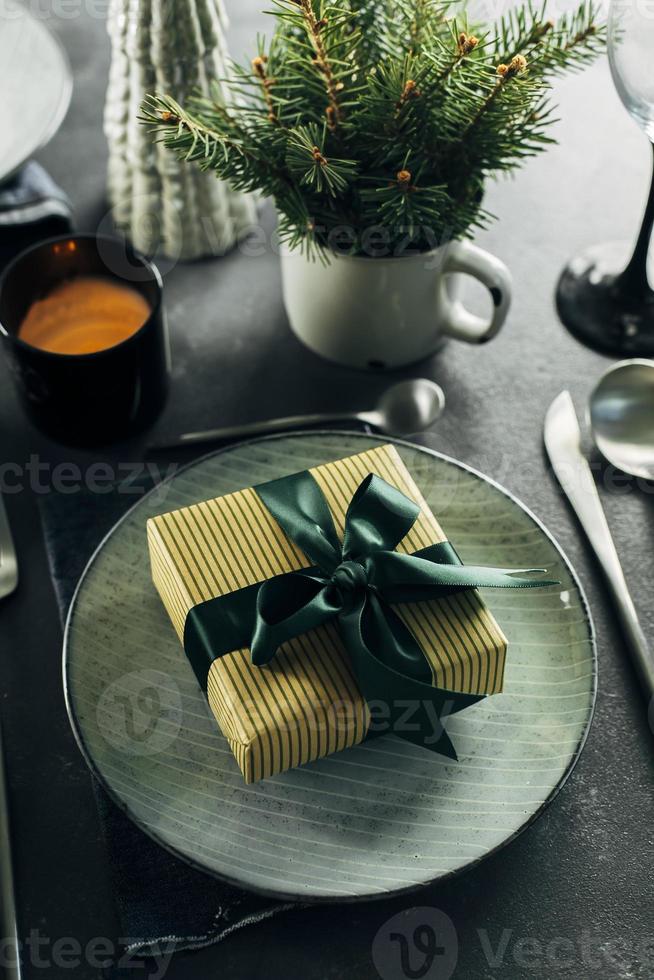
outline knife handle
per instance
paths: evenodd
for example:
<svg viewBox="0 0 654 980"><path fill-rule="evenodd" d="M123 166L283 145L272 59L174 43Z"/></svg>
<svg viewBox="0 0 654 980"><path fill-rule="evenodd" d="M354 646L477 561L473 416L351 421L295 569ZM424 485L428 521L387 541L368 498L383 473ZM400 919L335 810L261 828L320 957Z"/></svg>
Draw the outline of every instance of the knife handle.
<svg viewBox="0 0 654 980"><path fill-rule="evenodd" d="M628 588L620 561L590 468L583 459L577 472L561 482L599 562L615 604L641 688L651 711L654 700L654 661L650 647L641 626Z"/></svg>

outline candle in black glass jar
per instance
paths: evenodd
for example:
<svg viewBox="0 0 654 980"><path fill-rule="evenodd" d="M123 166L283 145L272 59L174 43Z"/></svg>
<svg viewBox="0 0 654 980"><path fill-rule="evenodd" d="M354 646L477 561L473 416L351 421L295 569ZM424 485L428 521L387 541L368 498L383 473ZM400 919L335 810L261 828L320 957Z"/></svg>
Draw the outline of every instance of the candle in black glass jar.
<svg viewBox="0 0 654 980"><path fill-rule="evenodd" d="M22 402L34 423L54 438L69 444L98 445L131 435L153 421L165 402L169 370L168 344L162 302L162 282L156 267L121 240L80 234L43 242L22 253L8 266L0 280L0 331Z"/></svg>

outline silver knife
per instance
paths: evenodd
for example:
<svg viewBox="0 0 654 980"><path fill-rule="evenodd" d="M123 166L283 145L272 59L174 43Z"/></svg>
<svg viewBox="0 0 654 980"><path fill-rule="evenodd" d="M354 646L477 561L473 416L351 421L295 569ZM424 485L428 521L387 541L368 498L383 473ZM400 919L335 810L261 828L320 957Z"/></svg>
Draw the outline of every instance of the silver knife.
<svg viewBox="0 0 654 980"><path fill-rule="evenodd" d="M631 657L648 706L652 705L654 697L654 659L636 612L589 465L582 451L580 428L570 393L564 390L552 403L545 418L544 441L554 471L583 528L603 571L616 608Z"/></svg>
<svg viewBox="0 0 654 980"><path fill-rule="evenodd" d="M18 582L18 568L15 550L2 494L0 491L0 599L14 592Z"/></svg>

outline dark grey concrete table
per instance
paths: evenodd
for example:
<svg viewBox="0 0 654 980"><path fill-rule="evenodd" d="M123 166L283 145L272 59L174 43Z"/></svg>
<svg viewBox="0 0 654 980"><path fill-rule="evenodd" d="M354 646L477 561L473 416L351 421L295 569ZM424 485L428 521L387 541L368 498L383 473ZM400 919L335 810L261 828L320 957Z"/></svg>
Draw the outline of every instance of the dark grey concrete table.
<svg viewBox="0 0 654 980"><path fill-rule="evenodd" d="M423 442L486 471L523 499L553 531L577 567L589 596L599 636L600 690L595 722L581 761L562 793L537 823L507 849L458 879L401 900L300 911L235 935L216 948L178 957L168 968L168 978L367 980L378 975L371 958L372 940L394 912L429 906L450 915L459 936L457 978L648 978L654 976L654 907L652 877L653 740L603 586L572 518L547 469L541 446L542 420L549 402L565 386L581 406L595 377L608 362L578 346L558 325L552 299L557 273L568 256L584 244L634 234L648 183L648 147L619 105L604 63L560 85L560 145L513 180L490 187L487 204L500 220L480 241L507 262L515 276L515 303L505 332L481 350L452 344L438 358L415 369L437 379L448 391L448 413ZM0 607L0 688L8 749L22 934L38 930L41 966L29 967L28 976L95 978L98 972L89 962L74 967L76 946L97 937L118 938L106 866L88 775L68 727L60 679L61 636L37 516L37 487L7 496L21 563L20 590ZM282 307L277 259L270 253L251 259L236 252L223 259L174 268L165 277L174 348L174 389L158 433L307 410L369 404L387 380L330 367L300 347L288 330ZM50 21L69 51L77 82L66 126L40 158L74 199L81 229L95 230L106 214L103 192L106 150L100 127L109 51L99 3L66 3ZM654 497L628 480L609 481L604 473L603 497L646 632L654 639ZM29 427L16 404L4 364L0 366L0 462L46 464L38 474L42 489L51 485L56 464L73 461L83 467L101 458L114 465L143 458L143 439L101 453L74 452L45 440ZM261 20L255 0L231 0L233 54L245 53ZM68 969L46 968L56 942L72 964Z"/></svg>

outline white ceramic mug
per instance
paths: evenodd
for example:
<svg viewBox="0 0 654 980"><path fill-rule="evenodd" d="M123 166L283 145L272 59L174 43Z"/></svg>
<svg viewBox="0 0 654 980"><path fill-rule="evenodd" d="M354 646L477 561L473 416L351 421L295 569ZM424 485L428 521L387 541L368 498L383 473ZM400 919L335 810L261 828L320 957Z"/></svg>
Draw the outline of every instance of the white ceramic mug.
<svg viewBox="0 0 654 980"><path fill-rule="evenodd" d="M506 318L511 300L511 275L499 259L467 241L454 241L429 252L398 257L376 258L330 254L329 265L309 259L299 251L283 251L282 256L283 296L291 327L299 339L315 352L330 360L349 366L367 369L392 369L415 362L435 352L448 337L476 344L486 342L496 335ZM473 276L489 289L492 302L492 315L484 320L464 308L459 298L464 275Z"/></svg>

